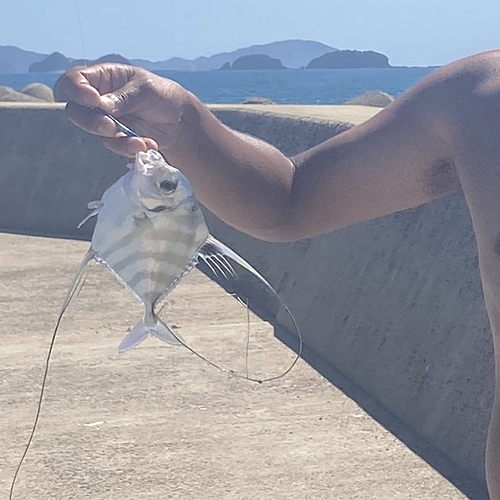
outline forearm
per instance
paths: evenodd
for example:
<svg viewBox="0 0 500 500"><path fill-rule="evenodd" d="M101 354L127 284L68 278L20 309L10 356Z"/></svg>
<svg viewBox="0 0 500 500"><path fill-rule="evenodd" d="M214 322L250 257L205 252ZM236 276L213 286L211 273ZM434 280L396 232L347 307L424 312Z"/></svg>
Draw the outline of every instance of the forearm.
<svg viewBox="0 0 500 500"><path fill-rule="evenodd" d="M293 164L290 160L270 144L232 130L221 123L205 106L192 95L184 105L180 121L179 134L174 144L162 151L169 162L181 170L188 178L194 187L198 200L222 220L240 230L266 240L283 225L288 209L293 180Z"/></svg>

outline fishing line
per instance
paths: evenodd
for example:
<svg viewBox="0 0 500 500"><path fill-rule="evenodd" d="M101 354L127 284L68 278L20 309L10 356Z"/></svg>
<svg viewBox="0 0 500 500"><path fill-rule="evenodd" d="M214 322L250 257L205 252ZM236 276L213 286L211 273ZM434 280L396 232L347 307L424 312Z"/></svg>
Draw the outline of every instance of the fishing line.
<svg viewBox="0 0 500 500"><path fill-rule="evenodd" d="M38 401L37 408L29 437L23 453L17 466L13 477L9 491L9 500L13 500L14 491L19 474L29 451L37 428L41 412L44 395L52 356L59 327L65 313L75 295L79 295L85 283L84 276L87 266L91 259L88 253L81 265L67 295L64 303L61 309L53 331L46 358L40 391ZM74 0L75 8L83 54L84 64L87 66L86 50L84 41L83 32L78 0Z"/></svg>
<svg viewBox="0 0 500 500"><path fill-rule="evenodd" d="M247 297L246 301L247 325L246 350L245 348L245 370L246 376L248 379L249 375L249 368L248 361L249 357L250 339L250 319L249 302Z"/></svg>
<svg viewBox="0 0 500 500"><path fill-rule="evenodd" d="M286 370L277 375L262 379L248 376L249 374L243 375L233 370L225 368L210 360L198 352L172 331L172 333L179 343L189 351L203 361L211 366L224 373L226 373L234 377L261 384L277 380L286 376L290 372L301 357L302 349L302 339L300 335L300 332L293 316L290 316L299 335L299 347L293 360Z"/></svg>
<svg viewBox="0 0 500 500"><path fill-rule="evenodd" d="M83 29L81 19L78 0L75 0L75 7L78 25L79 31L80 40L82 48L84 64L85 67L87 67L88 63L86 55L86 51L83 33Z"/></svg>
<svg viewBox="0 0 500 500"><path fill-rule="evenodd" d="M20 460L17 466L9 491L9 500L12 500L17 479L24 462L32 443L37 427L41 411L51 359L59 327L64 315L74 296L80 292L85 282L84 277L87 266L91 259L90 251L84 260L81 264L70 288L66 296L63 306L62 306L52 334L48 352L46 357L40 392L38 400L37 408L30 435Z"/></svg>

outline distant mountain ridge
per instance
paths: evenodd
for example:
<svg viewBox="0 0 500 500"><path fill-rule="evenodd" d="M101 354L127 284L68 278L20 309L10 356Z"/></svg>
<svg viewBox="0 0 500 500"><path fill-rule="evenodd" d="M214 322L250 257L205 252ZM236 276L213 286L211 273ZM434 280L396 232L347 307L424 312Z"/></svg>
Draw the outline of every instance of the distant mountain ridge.
<svg viewBox="0 0 500 500"><path fill-rule="evenodd" d="M229 52L220 53L210 56L199 57L193 60L177 57L155 62L144 59L130 59L130 63L150 70L175 70L192 71L220 69L226 63L231 64L242 56L249 55L263 54L280 60L286 68L298 68L305 67L311 60L329 52L338 50L323 43L309 40L285 40L270 43L245 47ZM31 65L42 62L53 54L46 54L28 51L12 46L0 46L0 73L27 73ZM66 57L70 61L70 65L82 64L83 60ZM58 71L63 71L68 68L62 67Z"/></svg>
<svg viewBox="0 0 500 500"><path fill-rule="evenodd" d="M31 72L43 72L64 71L72 67L90 65L109 62L124 64L131 64L129 60L118 54L107 54L95 60L74 59L70 59L58 52L54 52L41 61L35 62L29 66L28 71Z"/></svg>
<svg viewBox="0 0 500 500"><path fill-rule="evenodd" d="M47 54L43 54L24 50L14 46L0 46L0 73L4 74L27 73L30 65L43 60L47 57Z"/></svg>
<svg viewBox="0 0 500 500"><path fill-rule="evenodd" d="M179 70L188 71L211 70L219 69L228 63L232 65L235 61L243 56L252 55L265 55L281 61L282 65L288 68L300 68L304 67L313 59L330 52L339 50L323 43L309 40L286 40L258 45L254 45L229 52L220 53L207 57L204 56L191 60L176 57L164 61L152 62L140 59L132 59L131 62L147 69L152 70Z"/></svg>
<svg viewBox="0 0 500 500"><path fill-rule="evenodd" d="M343 51L320 42L309 40L285 40L265 44L249 46L229 52L220 53L207 57L203 56L192 60L177 57L155 62L144 59L127 59L119 54L109 54L92 61L88 61L88 64L105 61L129 63L152 71L165 70L199 71L218 70L223 67L232 67L235 62L238 64L248 56L271 58L278 61L283 67L293 69L310 67L309 62L330 56L334 54L342 59L346 52L353 53L358 51ZM0 73L25 73L29 72L64 71L73 66L86 64L84 60L71 58L57 52L49 55L26 50L11 46L0 46ZM267 66L265 61L263 69Z"/></svg>

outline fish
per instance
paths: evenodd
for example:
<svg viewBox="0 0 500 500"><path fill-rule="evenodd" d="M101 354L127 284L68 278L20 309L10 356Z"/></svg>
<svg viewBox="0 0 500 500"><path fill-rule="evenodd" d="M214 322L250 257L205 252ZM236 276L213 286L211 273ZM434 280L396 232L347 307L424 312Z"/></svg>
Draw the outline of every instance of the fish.
<svg viewBox="0 0 500 500"><path fill-rule="evenodd" d="M210 234L202 211L189 180L176 168L170 165L158 151L150 150L137 153L134 162L128 165L129 171L104 192L101 200L90 202L87 206L92 212L79 224L79 228L93 217L97 217L89 249L73 281L62 309L64 311L75 294L87 266L94 261L107 267L118 280L135 295L144 307L143 317L121 342L118 348L120 354L138 346L147 338L152 336L167 344L188 346L183 338L159 318L157 309L159 305L191 270L203 262L219 277L229 280L237 276L231 260L255 276L279 301L291 319L299 339L299 357L302 344L300 330L289 308L267 280L250 264L237 253Z"/></svg>
<svg viewBox="0 0 500 500"><path fill-rule="evenodd" d="M211 235L192 187L187 178L176 168L168 164L161 154L154 150L137 153L134 163L130 163L128 172L107 189L100 200L87 203L91 211L77 227L80 227L93 217L97 217L90 247L76 272L60 310L53 332L46 360L37 410L31 432L11 484L9 499L12 499L17 479L32 442L39 420L49 367L57 333L66 310L83 286L85 273L89 265L94 261L107 267L122 284L131 291L144 307L143 317L121 342L118 349L121 354L136 347L151 335L168 344L181 345L215 368L240 378L260 383L278 379L289 373L300 358L303 344L300 330L289 308L267 280L245 260L230 248ZM237 277L230 260L257 277L277 299L289 316L298 337L298 346L294 359L282 373L263 379L258 379L223 368L195 351L183 339L158 317L158 305L196 265L204 262L215 275L229 280ZM129 134L135 134L127 128L123 129Z"/></svg>

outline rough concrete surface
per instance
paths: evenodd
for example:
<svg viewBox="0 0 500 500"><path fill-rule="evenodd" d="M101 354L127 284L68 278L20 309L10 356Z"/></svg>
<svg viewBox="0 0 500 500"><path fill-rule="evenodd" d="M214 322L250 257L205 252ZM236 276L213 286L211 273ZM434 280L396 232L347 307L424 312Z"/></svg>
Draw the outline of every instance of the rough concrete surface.
<svg viewBox="0 0 500 500"><path fill-rule="evenodd" d="M231 377L204 364L185 349L165 346L152 339L125 355L117 355L117 346L124 334L139 320L141 309L131 296L103 267L95 266L69 309L57 337L37 434L22 470L14 499L235 499L310 499L319 500L384 499L455 499L468 498L302 360L287 377L268 384L258 385ZM89 244L83 242L2 234L0 238L0 311L3 329L0 356L0 498L6 498L15 467L26 443L36 408L45 357L58 311L73 275ZM247 313L240 304L196 270L172 294L161 316L204 354L238 370L244 368L244 348L247 330ZM293 353L273 337L273 328L251 314L250 368L261 375L279 372L292 359Z"/></svg>
<svg viewBox="0 0 500 500"><path fill-rule="evenodd" d="M239 251L273 283L291 307L304 331L305 342L328 367L334 367L355 382L426 441L484 484L484 446L492 399L493 367L491 338L481 292L474 236L463 197L454 196L429 205L309 240L286 245L264 243L241 234L210 217L210 226L216 235ZM86 214L87 201L100 198L105 188L124 172L126 160L104 150L98 139L82 132L68 123L62 105L6 105L0 106L0 227L7 231L88 238L92 230L92 222L77 232L74 228ZM214 113L229 126L266 139L291 156L368 118L379 111L361 106L261 106L213 106ZM284 326L288 325L274 302L257 290L251 298ZM422 447L415 451L449 477L448 473L434 460L431 448ZM410 440L395 429L393 421L376 418L414 450ZM322 373L326 373L316 358L312 364ZM247 294L254 289L246 283Z"/></svg>

